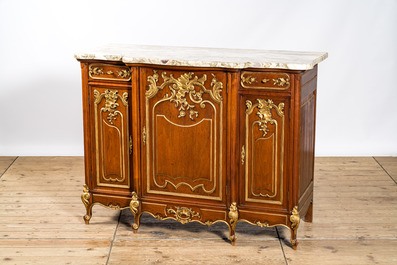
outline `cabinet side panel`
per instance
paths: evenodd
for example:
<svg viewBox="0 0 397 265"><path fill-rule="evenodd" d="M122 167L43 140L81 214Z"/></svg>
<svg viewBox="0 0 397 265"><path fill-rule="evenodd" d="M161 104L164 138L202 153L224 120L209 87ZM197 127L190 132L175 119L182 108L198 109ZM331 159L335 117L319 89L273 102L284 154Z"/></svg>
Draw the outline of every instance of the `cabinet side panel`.
<svg viewBox="0 0 397 265"><path fill-rule="evenodd" d="M300 114L300 151L299 174L299 192L300 204L305 202L310 196L313 188L314 160L315 125L316 96L316 83L317 79L315 75L313 78L302 87L302 96Z"/></svg>
<svg viewBox="0 0 397 265"><path fill-rule="evenodd" d="M141 187L140 179L141 159L140 153L141 147L141 134L140 113L140 100L139 96L141 92L139 86L139 67L132 67L131 70L132 74L131 87L131 107L130 111L131 123L130 130L132 134L132 142L130 143L132 146L132 154L131 169L132 173L130 176L133 187L132 188L133 191L137 192L139 197L141 197L141 190L138 188Z"/></svg>
<svg viewBox="0 0 397 265"><path fill-rule="evenodd" d="M317 77L318 68L317 64L313 69L302 72L300 76L300 80L302 87L305 87L306 84L314 78Z"/></svg>
<svg viewBox="0 0 397 265"><path fill-rule="evenodd" d="M229 135L227 144L228 152L227 150L228 158L228 165L226 168L230 170L229 176L230 176L227 180L227 193L230 194L227 198L227 205L229 205L233 202L241 203L238 200L238 186L239 188L238 172L240 161L240 148L241 148L238 144L240 140L239 129L239 112L240 110L238 104L238 89L239 73L235 72L236 73L228 73L228 100L229 100L227 117L228 117L227 127L228 135Z"/></svg>
<svg viewBox="0 0 397 265"><path fill-rule="evenodd" d="M91 170L91 145L90 147L91 139L90 124L89 98L88 82L87 78L88 74L87 69L87 63L81 63L82 88L82 94L83 116L84 138L84 151L85 173L85 182L91 189L92 187L90 174Z"/></svg>

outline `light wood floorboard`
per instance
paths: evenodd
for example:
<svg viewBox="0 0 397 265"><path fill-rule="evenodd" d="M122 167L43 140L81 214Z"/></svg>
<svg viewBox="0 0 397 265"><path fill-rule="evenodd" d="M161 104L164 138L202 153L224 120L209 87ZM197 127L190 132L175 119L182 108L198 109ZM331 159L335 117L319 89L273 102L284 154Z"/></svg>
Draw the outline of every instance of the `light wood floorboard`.
<svg viewBox="0 0 397 265"><path fill-rule="evenodd" d="M17 157L5 156L0 156L0 178L3 175L6 170L7 170Z"/></svg>
<svg viewBox="0 0 397 265"><path fill-rule="evenodd" d="M381 166L396 183L397 185L397 157L376 157L374 158Z"/></svg>
<svg viewBox="0 0 397 265"><path fill-rule="evenodd" d="M229 263L250 264L397 264L397 157L326 157L316 158L314 192L313 223L301 222L298 232L299 247L295 252L289 245L290 233L285 227L261 228L244 223L238 223L236 246L232 247L228 241L228 230L225 224L218 224L208 227L196 223L182 224L171 220L159 221L148 215L142 217L139 232L133 235L130 227L133 217L129 210L115 211L95 205L90 225L85 225L82 216L85 211L80 198L84 181L83 157L0 157L0 234L0 264L225 264Z"/></svg>
<svg viewBox="0 0 397 265"><path fill-rule="evenodd" d="M95 220L90 226L85 226L82 216L84 209L80 198L84 177L83 161L82 157L18 157L3 175L0 181L0 264L106 264L118 220L119 212L109 211L100 207L94 209Z"/></svg>
<svg viewBox="0 0 397 265"><path fill-rule="evenodd" d="M149 240L142 239L138 240L115 240L109 261L109 264L285 264L283 253L278 240L255 241L247 240L241 240L238 246L232 246L219 239L204 239L194 240L190 239L186 240L182 239L166 240ZM136 255L132 253L132 250L136 251ZM195 235L200 237L201 233Z"/></svg>

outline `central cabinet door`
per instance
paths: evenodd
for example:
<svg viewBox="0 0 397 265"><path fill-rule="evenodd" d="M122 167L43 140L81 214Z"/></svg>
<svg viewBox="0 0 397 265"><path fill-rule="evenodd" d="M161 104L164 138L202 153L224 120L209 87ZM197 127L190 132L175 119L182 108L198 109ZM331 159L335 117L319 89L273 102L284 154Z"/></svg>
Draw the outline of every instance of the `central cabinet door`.
<svg viewBox="0 0 397 265"><path fill-rule="evenodd" d="M140 79L140 87L146 90L141 92L142 96L141 100L142 108L146 110L141 115L142 126L143 188L143 195L149 197L158 197L162 195L173 196L187 200L191 198L225 202L225 189L226 177L225 170L226 144L225 133L226 115L225 111L226 97L226 74L220 71L186 70L187 71L167 69L141 68Z"/></svg>

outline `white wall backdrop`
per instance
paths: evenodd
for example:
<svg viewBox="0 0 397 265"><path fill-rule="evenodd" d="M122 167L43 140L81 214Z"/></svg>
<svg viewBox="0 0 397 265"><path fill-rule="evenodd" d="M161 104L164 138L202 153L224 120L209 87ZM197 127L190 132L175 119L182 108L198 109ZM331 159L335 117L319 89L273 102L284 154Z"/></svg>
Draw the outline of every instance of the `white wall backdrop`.
<svg viewBox="0 0 397 265"><path fill-rule="evenodd" d="M307 1L215 0L187 1L183 0L161 1L71 1L22 1L0 0L0 155L83 155L83 141L80 65L73 57L74 51L110 43L124 43L188 46L316 51L327 51L330 57L319 65L316 151L317 156L339 155L354 156L397 155L397 0L352 1L348 0Z"/></svg>

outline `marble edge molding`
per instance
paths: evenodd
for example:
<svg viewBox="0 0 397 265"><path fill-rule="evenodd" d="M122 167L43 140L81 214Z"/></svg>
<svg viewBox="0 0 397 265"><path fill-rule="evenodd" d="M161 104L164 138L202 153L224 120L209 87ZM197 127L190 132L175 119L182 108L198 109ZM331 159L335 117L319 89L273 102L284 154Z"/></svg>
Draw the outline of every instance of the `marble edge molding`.
<svg viewBox="0 0 397 265"><path fill-rule="evenodd" d="M110 54L86 53L78 53L74 54L74 58L84 60L99 60L120 61L124 63L128 63L133 64L133 63L146 64L158 65L171 66L180 66L203 67L225 68L238 69L252 68L275 69L304 70L309 70L314 68L314 66L328 58L328 53L324 52L323 54L315 59L310 63L299 63L277 62L261 62L257 61L249 62L240 62L214 61L200 61L178 60L171 60L148 58L129 57L127 56Z"/></svg>

